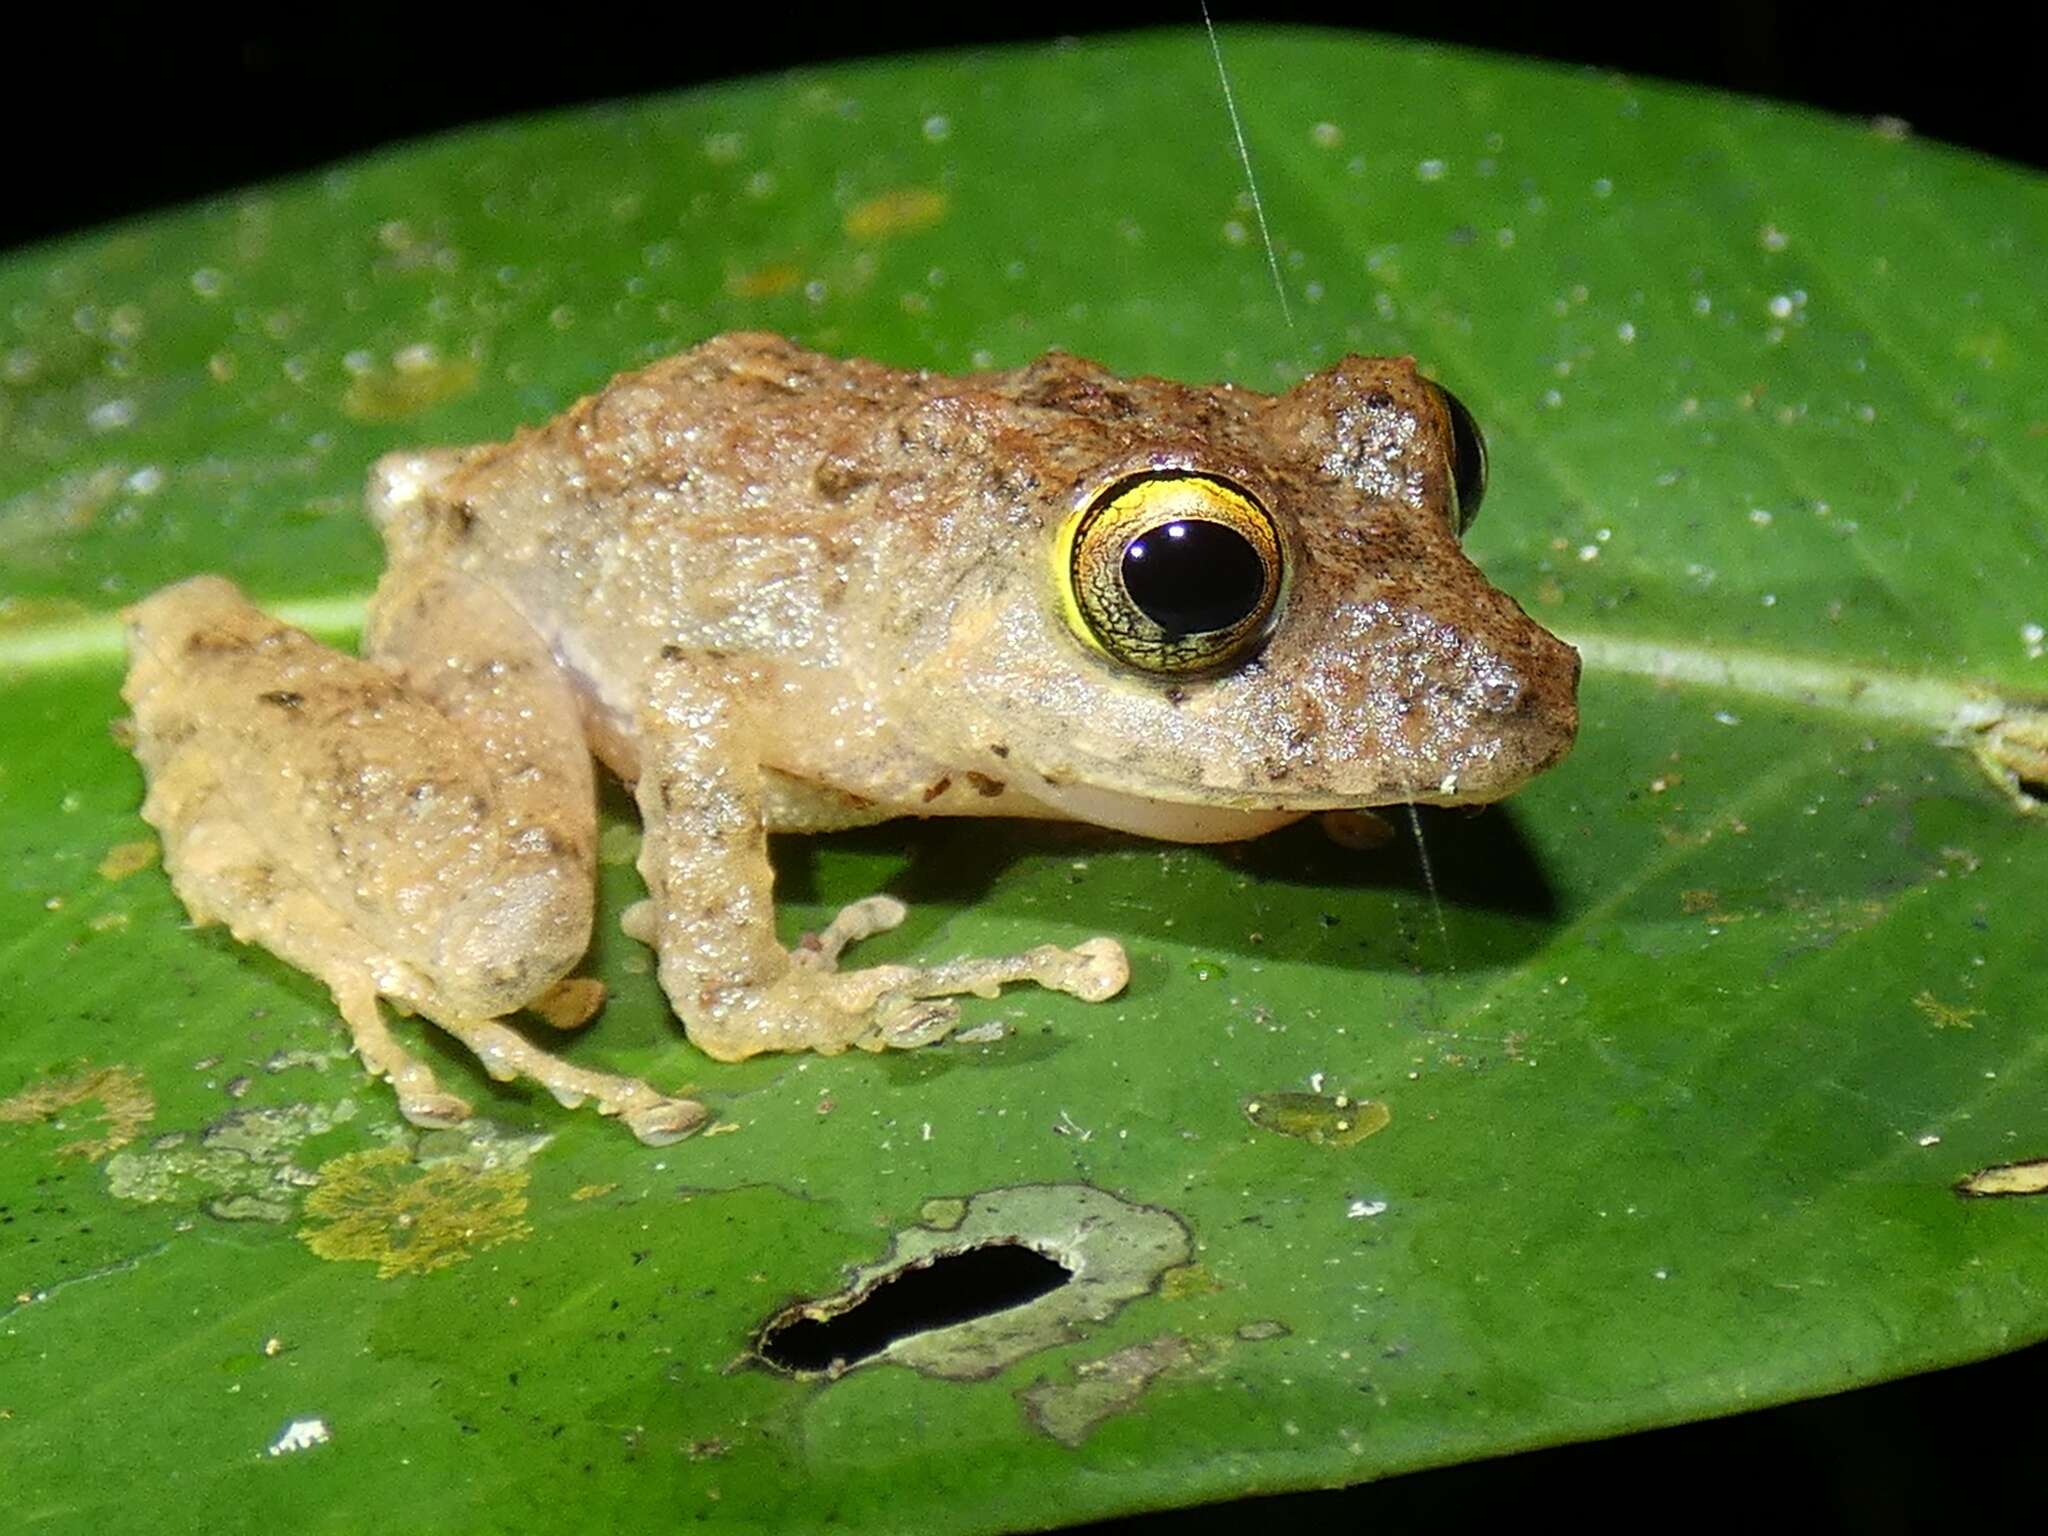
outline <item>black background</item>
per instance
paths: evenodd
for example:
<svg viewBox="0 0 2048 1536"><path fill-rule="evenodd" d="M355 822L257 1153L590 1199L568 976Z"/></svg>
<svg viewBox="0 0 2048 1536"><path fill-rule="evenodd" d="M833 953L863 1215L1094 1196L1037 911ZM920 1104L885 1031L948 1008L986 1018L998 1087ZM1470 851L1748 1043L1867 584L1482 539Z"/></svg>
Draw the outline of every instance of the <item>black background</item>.
<svg viewBox="0 0 2048 1536"><path fill-rule="evenodd" d="M659 23L585 6L538 24L502 10L488 28L461 31L411 15L401 24L337 9L332 27L230 24L198 12L153 31L44 17L57 34L11 53L0 112L8 152L0 248L38 241L467 122L832 59L1196 21L1197 0L1174 4L804 8L797 5L705 14L671 6ZM1301 1495L1118 1522L1118 1536L1146 1536L1297 1521L1379 1533L1510 1522L1585 1528L1708 1520L1861 1532L1913 1531L1958 1523L1998 1529L2001 1509L2028 1509L2035 1529L2048 1488L2048 1346L1938 1375L1711 1423L1401 1478L1350 1492ZM2048 156L2041 42L1968 5L1898 8L1741 3L1641 6L1622 16L1554 7L1258 5L1215 2L1219 22L1265 20L1358 26L1771 96L1852 115L1901 117L1922 134L2039 167Z"/></svg>
<svg viewBox="0 0 2048 1536"><path fill-rule="evenodd" d="M75 22L42 17L53 33L29 47L1 34L9 77L0 93L5 196L0 198L0 246L12 246L334 160L380 144L482 119L848 57L1196 21L1200 0L1137 4L1048 1L1027 6L784 5L710 13L675 4L651 20L585 4L541 26L504 7L485 24L456 29L421 6L401 25L349 7L324 28L264 22L238 27L171 7L178 23L107 26L95 8ZM1857 116L1898 116L1923 134L2039 166L2048 152L2048 115L2039 110L2048 61L2042 42L1963 4L1902 8L1746 3L1645 4L1616 17L1598 7L1429 5L1265 5L1213 0L1220 23L1267 20L1365 27L1778 97Z"/></svg>

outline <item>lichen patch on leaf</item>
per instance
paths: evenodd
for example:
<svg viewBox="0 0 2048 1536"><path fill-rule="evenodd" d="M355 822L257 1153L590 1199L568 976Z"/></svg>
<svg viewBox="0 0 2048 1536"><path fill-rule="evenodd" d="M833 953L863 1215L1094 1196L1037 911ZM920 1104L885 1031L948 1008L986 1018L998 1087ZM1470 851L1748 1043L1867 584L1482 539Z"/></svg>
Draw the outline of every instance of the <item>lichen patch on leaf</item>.
<svg viewBox="0 0 2048 1536"><path fill-rule="evenodd" d="M528 1172L522 1167L474 1168L455 1158L421 1166L404 1146L389 1146L344 1155L320 1166L320 1184L306 1200L305 1213L312 1222L298 1233L315 1255L328 1260L373 1262L379 1279L426 1273L466 1260L478 1252L531 1234L526 1221Z"/></svg>
<svg viewBox="0 0 2048 1536"><path fill-rule="evenodd" d="M53 1120L66 1110L94 1101L100 1105L101 1134L67 1141L55 1150L58 1157L77 1157L96 1162L131 1142L154 1116L157 1105L145 1080L135 1070L119 1064L105 1067L85 1067L65 1075L46 1078L24 1087L0 1103L0 1123L27 1124Z"/></svg>
<svg viewBox="0 0 2048 1536"><path fill-rule="evenodd" d="M1157 1376L1193 1363L1196 1357L1193 1347L1180 1335L1169 1333L1098 1358L1077 1363L1065 1380L1042 1379L1018 1395L1028 1419L1039 1430L1068 1447L1078 1447L1105 1419L1132 1408Z"/></svg>
<svg viewBox="0 0 2048 1536"><path fill-rule="evenodd" d="M1969 1030L1975 1028L1973 1020L1983 1014L1981 1009L1942 1001L1929 990L1924 989L1912 998L1913 1005L1936 1030L1959 1029Z"/></svg>
<svg viewBox="0 0 2048 1536"><path fill-rule="evenodd" d="M358 1109L354 1100L344 1099L332 1104L306 1103L234 1111L200 1130L169 1130L144 1146L121 1152L109 1159L105 1169L109 1193L117 1198L147 1204L192 1203L219 1220L281 1222L290 1218L299 1195L316 1182L316 1175L293 1160L302 1142L353 1119Z"/></svg>

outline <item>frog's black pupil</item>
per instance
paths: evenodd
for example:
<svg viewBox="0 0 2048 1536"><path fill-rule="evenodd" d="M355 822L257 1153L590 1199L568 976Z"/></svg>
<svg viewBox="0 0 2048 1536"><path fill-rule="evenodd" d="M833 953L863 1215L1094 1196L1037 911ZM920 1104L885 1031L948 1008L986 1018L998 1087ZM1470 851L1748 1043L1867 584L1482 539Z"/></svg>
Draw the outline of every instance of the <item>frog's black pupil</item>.
<svg viewBox="0 0 2048 1536"><path fill-rule="evenodd" d="M1222 523L1185 518L1151 529L1125 547L1121 568L1124 585L1133 602L1172 639L1225 630L1242 622L1258 608L1266 586L1266 573L1256 550L1240 532Z"/></svg>
<svg viewBox="0 0 2048 1536"><path fill-rule="evenodd" d="M1473 522L1485 491L1487 480L1487 452L1483 436L1473 415L1452 392L1439 386L1449 416L1453 441L1453 480L1458 502L1458 525L1460 533Z"/></svg>

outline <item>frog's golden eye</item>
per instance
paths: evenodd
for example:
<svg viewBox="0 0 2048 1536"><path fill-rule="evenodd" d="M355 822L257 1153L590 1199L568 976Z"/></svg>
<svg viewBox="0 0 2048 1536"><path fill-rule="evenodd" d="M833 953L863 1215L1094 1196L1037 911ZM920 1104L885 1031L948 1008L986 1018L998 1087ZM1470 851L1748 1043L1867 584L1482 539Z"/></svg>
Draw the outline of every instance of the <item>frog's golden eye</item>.
<svg viewBox="0 0 2048 1536"><path fill-rule="evenodd" d="M1485 440L1474 417L1454 393L1440 385L1434 385L1445 406L1452 435L1452 482L1455 501L1454 514L1455 531L1462 536L1475 519L1487 485L1488 458Z"/></svg>
<svg viewBox="0 0 2048 1536"><path fill-rule="evenodd" d="M1269 634L1284 586L1285 562L1282 540L1272 516L1250 491L1219 477L1178 470L1137 475L1111 485L1069 522L1061 542L1059 576L1069 622L1084 641L1120 662L1152 673L1181 674L1219 670L1249 655Z"/></svg>

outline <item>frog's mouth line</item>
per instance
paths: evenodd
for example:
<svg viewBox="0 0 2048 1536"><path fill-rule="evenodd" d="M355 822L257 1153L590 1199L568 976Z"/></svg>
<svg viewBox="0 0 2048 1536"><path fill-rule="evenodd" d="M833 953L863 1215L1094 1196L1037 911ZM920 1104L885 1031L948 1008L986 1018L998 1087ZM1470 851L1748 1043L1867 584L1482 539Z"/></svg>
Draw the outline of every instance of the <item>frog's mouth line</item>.
<svg viewBox="0 0 2048 1536"><path fill-rule="evenodd" d="M1252 808L1169 800L1079 785L1043 786L1027 795L1036 813L1059 819L1076 820L1155 840L1189 843L1216 843L1253 839L1321 811L1363 809L1357 800L1319 796L1294 796L1292 804ZM1412 796L1414 802L1428 804L1468 803L1467 798L1434 790ZM1014 804L1005 808L1015 812L1022 808Z"/></svg>
<svg viewBox="0 0 2048 1536"><path fill-rule="evenodd" d="M1488 805L1510 795L1549 764L1539 764L1506 781L1496 764L1475 764L1463 783L1455 774L1437 783L1402 787L1385 795L1316 795L1274 788L1263 793L1247 793L1239 805L1229 805L1222 790L1217 801L1186 800L1186 785L1172 784L1122 791L1085 784L1037 784L1000 808L1012 815L1042 815L1065 821L1080 821L1163 842L1242 842L1322 811L1367 811L1388 805Z"/></svg>

